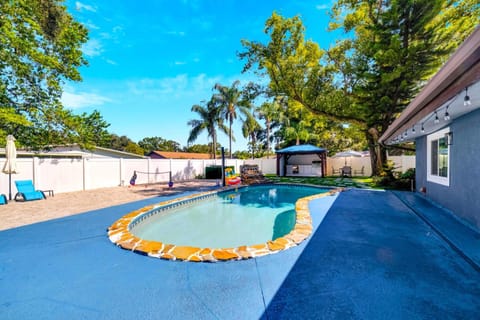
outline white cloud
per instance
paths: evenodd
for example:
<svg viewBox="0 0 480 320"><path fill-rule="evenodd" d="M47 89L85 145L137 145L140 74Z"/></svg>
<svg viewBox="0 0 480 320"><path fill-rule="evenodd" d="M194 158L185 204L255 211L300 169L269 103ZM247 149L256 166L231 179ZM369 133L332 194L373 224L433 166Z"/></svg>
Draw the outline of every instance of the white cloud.
<svg viewBox="0 0 480 320"><path fill-rule="evenodd" d="M84 54L91 57L100 55L103 52L102 47L101 42L95 39L90 39L88 42L83 45L82 50Z"/></svg>
<svg viewBox="0 0 480 320"><path fill-rule="evenodd" d="M201 74L194 77L190 77L186 74L182 74L175 77L170 77L158 79L143 79L138 81L127 83L131 93L135 95L139 95L148 98L156 99L162 96L168 98L188 95L191 96L197 96L201 99L205 99L210 97L204 95L206 92L211 94L211 91L215 83L219 82L222 78L218 77L208 77L204 74Z"/></svg>
<svg viewBox="0 0 480 320"><path fill-rule="evenodd" d="M102 105L106 102L110 102L112 100L104 96L99 95L95 93L91 93L81 92L77 93L73 92L68 92L68 88L63 92L61 100L63 105L68 108L75 109L98 106Z"/></svg>
<svg viewBox="0 0 480 320"><path fill-rule="evenodd" d="M325 4L320 4L322 5L316 5L315 9L316 8L318 10L325 10L330 8L329 5Z"/></svg>
<svg viewBox="0 0 480 320"><path fill-rule="evenodd" d="M99 27L92 22L90 21L87 22L83 24L89 29L92 30L96 30L100 29Z"/></svg>
<svg viewBox="0 0 480 320"><path fill-rule="evenodd" d="M83 9L87 11L96 12L97 10L93 6L82 3L78 1L74 3L77 11L79 11L83 10Z"/></svg>
<svg viewBox="0 0 480 320"><path fill-rule="evenodd" d="M109 64L113 65L117 65L118 64L114 61L109 59L104 60Z"/></svg>
<svg viewBox="0 0 480 320"><path fill-rule="evenodd" d="M164 33L164 34L176 36L185 36L186 33L182 31L167 31L165 32Z"/></svg>
<svg viewBox="0 0 480 320"><path fill-rule="evenodd" d="M220 83L226 86L230 86L235 80L241 80L241 85L245 85L250 81L254 80L253 76L242 74L233 76L226 78L222 76L208 76L203 73L192 77L186 74L177 75L176 77L169 77L158 79L147 78L136 81L130 81L127 85L129 89L129 94L153 101L167 103L173 99L182 98L194 98L198 101L207 100L212 96L214 84Z"/></svg>
<svg viewBox="0 0 480 320"><path fill-rule="evenodd" d="M175 61L174 64L177 65L184 65L187 63L184 61Z"/></svg>

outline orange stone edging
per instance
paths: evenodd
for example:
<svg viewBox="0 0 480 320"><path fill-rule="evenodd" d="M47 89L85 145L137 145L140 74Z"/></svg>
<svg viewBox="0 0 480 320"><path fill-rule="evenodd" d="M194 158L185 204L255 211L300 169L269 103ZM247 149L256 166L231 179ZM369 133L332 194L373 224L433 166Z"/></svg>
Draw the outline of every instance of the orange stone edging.
<svg viewBox="0 0 480 320"><path fill-rule="evenodd" d="M215 192L207 192L184 197L162 202L158 204L145 207L134 211L124 216L111 225L108 229L108 238L114 243L124 249L129 250L152 257L174 260L179 260L199 262L211 262L231 260L237 260L253 258L275 253L289 248L299 244L311 235L313 228L308 203L313 200L335 194L342 189L335 189L328 192L310 196L299 199L295 204L296 216L296 224L290 233L282 237L261 244L246 246L242 246L235 248L204 248L185 246L178 246L171 244L167 244L157 241L153 241L141 239L132 234L129 229L129 225L134 219L143 214L156 208L205 195L217 193Z"/></svg>

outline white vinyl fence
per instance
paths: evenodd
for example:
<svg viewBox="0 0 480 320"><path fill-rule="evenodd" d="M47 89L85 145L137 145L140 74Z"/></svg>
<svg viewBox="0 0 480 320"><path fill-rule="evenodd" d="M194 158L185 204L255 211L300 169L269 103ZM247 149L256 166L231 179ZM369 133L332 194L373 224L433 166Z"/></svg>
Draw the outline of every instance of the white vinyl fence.
<svg viewBox="0 0 480 320"><path fill-rule="evenodd" d="M69 192L128 185L135 170L137 175L136 184L160 183L169 181L171 171L172 181L180 181L189 180L204 176L206 167L212 165L221 165L221 160L184 160L162 159L137 159L97 158L35 158L17 158L17 174L11 174L11 192L13 197L17 192L14 181L19 180L32 180L37 190L52 190L56 193ZM0 173L0 193L8 195L9 174ZM244 160L235 160L226 159L226 165L235 167L237 173ZM4 168L5 158L0 158L0 168Z"/></svg>
<svg viewBox="0 0 480 320"><path fill-rule="evenodd" d="M36 189L43 190L52 190L56 193L70 192L118 186L127 186L135 170L137 174L136 184L161 183L169 182L171 172L173 181L180 181L191 180L205 175L205 167L212 165L221 165L221 160L143 159L91 158L76 159L72 158L18 158L17 163L18 173L11 176L12 183L11 188L12 197L17 193L14 181L19 180L33 180ZM240 166L244 164L257 164L263 174L276 174L276 157L268 159L256 159L246 160L226 159L226 165L235 167L236 173L240 172ZM347 159L347 165L351 165L353 170L359 170L364 166L364 176L371 175L370 157ZM404 172L409 168L415 167L415 156L402 156L400 157L390 157L395 163L396 170ZM327 175L331 175L332 168L338 169L345 164L345 160L337 158L327 158ZM9 189L8 184L9 178L8 174L0 173L0 193L8 196ZM0 168L4 168L5 158L0 158Z"/></svg>

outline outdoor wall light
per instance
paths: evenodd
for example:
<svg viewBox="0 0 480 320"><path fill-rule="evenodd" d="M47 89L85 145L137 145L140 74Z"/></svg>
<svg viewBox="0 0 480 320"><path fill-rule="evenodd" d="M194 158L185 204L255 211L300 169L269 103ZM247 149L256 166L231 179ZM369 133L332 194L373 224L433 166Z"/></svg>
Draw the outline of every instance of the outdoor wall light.
<svg viewBox="0 0 480 320"><path fill-rule="evenodd" d="M445 133L445 139L447 140L447 144L449 145L453 145L453 132L449 131L451 132Z"/></svg>
<svg viewBox="0 0 480 320"><path fill-rule="evenodd" d="M448 111L449 106L447 104L445 113L444 118L445 122L446 121L450 120L450 115Z"/></svg>
<svg viewBox="0 0 480 320"><path fill-rule="evenodd" d="M465 90L464 105L465 106L470 106L471 104L471 100L469 96L468 95L468 87L466 87Z"/></svg>
<svg viewBox="0 0 480 320"><path fill-rule="evenodd" d="M439 120L438 115L436 110L435 112L435 116L434 123L437 124L439 123Z"/></svg>

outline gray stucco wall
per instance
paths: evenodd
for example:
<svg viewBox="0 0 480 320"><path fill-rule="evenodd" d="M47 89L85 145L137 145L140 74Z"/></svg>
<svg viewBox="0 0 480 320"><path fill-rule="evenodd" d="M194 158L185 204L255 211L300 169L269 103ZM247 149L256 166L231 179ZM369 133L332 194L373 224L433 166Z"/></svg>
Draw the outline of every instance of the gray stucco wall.
<svg viewBox="0 0 480 320"><path fill-rule="evenodd" d="M416 187L419 192L421 187L426 187L426 195L430 198L444 207L450 210L455 214L480 229L480 110L477 110L455 120L450 126L450 129L453 133L453 143L450 147L450 186L445 186L427 181L427 155L426 136L416 140Z"/></svg>

